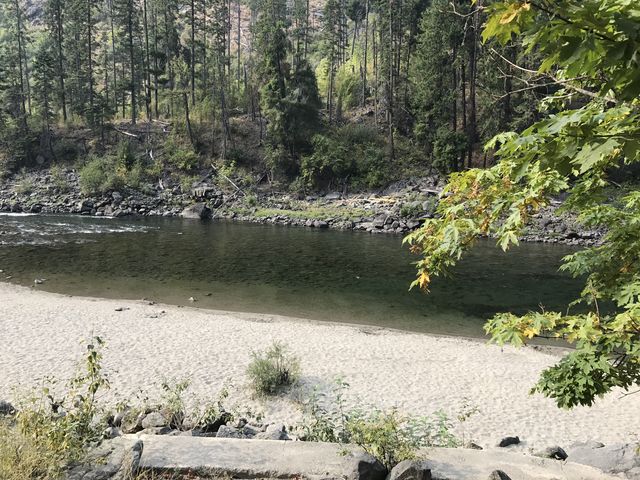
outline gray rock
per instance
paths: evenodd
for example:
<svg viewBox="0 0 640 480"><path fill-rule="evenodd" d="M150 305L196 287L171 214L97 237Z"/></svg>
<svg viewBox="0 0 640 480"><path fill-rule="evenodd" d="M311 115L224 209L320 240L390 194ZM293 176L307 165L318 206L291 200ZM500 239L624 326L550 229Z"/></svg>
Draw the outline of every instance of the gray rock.
<svg viewBox="0 0 640 480"><path fill-rule="evenodd" d="M268 440L289 440L284 424L272 424L267 426L266 430L263 432L259 432L256 436L257 439Z"/></svg>
<svg viewBox="0 0 640 480"><path fill-rule="evenodd" d="M511 476L510 478L506 473L501 470L495 470L489 475L488 480L511 480Z"/></svg>
<svg viewBox="0 0 640 480"><path fill-rule="evenodd" d="M293 478L357 480L383 480L387 473L385 468L373 457L356 446L349 446L345 455L345 447L337 444L309 442L279 442L264 440L247 441L238 439L185 436L141 436L144 446L139 464L140 471L170 471L178 475L189 472L200 472L218 477L245 478Z"/></svg>
<svg viewBox="0 0 640 480"><path fill-rule="evenodd" d="M329 224L325 221L319 220L317 220L313 222L313 227L322 229L327 228L328 228Z"/></svg>
<svg viewBox="0 0 640 480"><path fill-rule="evenodd" d="M86 457L80 464L76 465L63 476L68 480L129 480L134 477L137 470L142 450L142 442L136 438L119 437L112 440L106 441L89 451Z"/></svg>
<svg viewBox="0 0 640 480"><path fill-rule="evenodd" d="M113 204L116 206L117 206L123 201L123 197L121 193L117 191L113 191L115 192L112 192L111 196L113 200Z"/></svg>
<svg viewBox="0 0 640 480"><path fill-rule="evenodd" d="M234 427L226 425L221 425L216 434L216 438L235 438L237 439L244 438L244 436L240 430Z"/></svg>
<svg viewBox="0 0 640 480"><path fill-rule="evenodd" d="M342 198L342 195L338 192L331 192L333 193L329 193L323 197L327 200L338 200Z"/></svg>
<svg viewBox="0 0 640 480"><path fill-rule="evenodd" d="M11 415L16 414L16 410L12 404L7 401L1 400L0 401L0 416Z"/></svg>
<svg viewBox="0 0 640 480"><path fill-rule="evenodd" d="M163 427L169 425L167 420L162 413L158 412L151 412L145 416L141 423L142 428L145 429L157 427Z"/></svg>
<svg viewBox="0 0 640 480"><path fill-rule="evenodd" d="M432 478L431 471L427 462L415 460L406 460L401 462L393 468L387 477L387 480L431 480Z"/></svg>
<svg viewBox="0 0 640 480"><path fill-rule="evenodd" d="M116 427L120 427L122 424L126 412L122 411L118 412L116 412L112 420L112 425Z"/></svg>
<svg viewBox="0 0 640 480"><path fill-rule="evenodd" d="M211 217L212 213L211 209L203 203L197 203L184 209L181 214L182 218L199 219L206 219Z"/></svg>
<svg viewBox="0 0 640 480"><path fill-rule="evenodd" d="M497 446L500 447L507 447L513 445L519 444L520 440L518 436L513 437L509 436L510 437L505 437L498 442Z"/></svg>
<svg viewBox="0 0 640 480"><path fill-rule="evenodd" d="M146 416L145 412L136 413L136 412L129 411L125 413L125 414L121 422L121 428L124 433L129 434L138 432L143 429L142 422Z"/></svg>
<svg viewBox="0 0 640 480"><path fill-rule="evenodd" d="M545 449L541 451L534 453L534 455L543 458L549 458L559 460L567 460L568 456L564 449L558 446L552 446Z"/></svg>
<svg viewBox="0 0 640 480"><path fill-rule="evenodd" d="M121 435L121 433L119 429L115 427L107 427L103 432L103 438L108 439L112 439L117 437Z"/></svg>
<svg viewBox="0 0 640 480"><path fill-rule="evenodd" d="M145 428L136 434L139 435L166 435L170 434L175 431L174 430L168 426L160 426L156 427L151 427Z"/></svg>
<svg viewBox="0 0 640 480"><path fill-rule="evenodd" d="M567 453L570 460L576 463L592 466L598 468L607 473L615 474L622 473L627 473L627 478L636 479L640 479L640 456L638 453L639 444L635 443L618 444L604 445L598 442L589 442L576 444L567 448ZM631 476L629 472L631 472L636 476Z"/></svg>

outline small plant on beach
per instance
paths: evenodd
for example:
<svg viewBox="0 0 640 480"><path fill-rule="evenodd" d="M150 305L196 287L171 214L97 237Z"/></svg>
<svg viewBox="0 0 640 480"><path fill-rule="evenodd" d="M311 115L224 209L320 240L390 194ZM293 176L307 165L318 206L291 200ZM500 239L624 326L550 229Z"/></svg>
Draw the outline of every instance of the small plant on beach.
<svg viewBox="0 0 640 480"><path fill-rule="evenodd" d="M464 425L466 421L474 415L480 412L480 409L474 404L471 401L468 397L463 397L462 401L462 405L456 416L461 428L462 432L462 441L463 445L466 444Z"/></svg>
<svg viewBox="0 0 640 480"><path fill-rule="evenodd" d="M341 378L337 378L332 391L327 394L320 391L317 387L312 390L310 397L303 402L304 417L298 428L300 438L305 441L344 443L349 442L349 435L347 430L348 412L345 401L345 393L350 385Z"/></svg>
<svg viewBox="0 0 640 480"><path fill-rule="evenodd" d="M252 360L247 369L247 374L250 380L252 386L256 393L260 395L271 395L275 394L283 388L290 386L296 382L300 373L300 366L298 358L290 354L287 346L279 342L274 342L271 347L261 352L254 352Z"/></svg>
<svg viewBox="0 0 640 480"><path fill-rule="evenodd" d="M376 411L372 413L357 413L349 419L347 426L350 441L360 446L366 451L378 459L389 470L402 461L415 458L420 444L420 440L413 436L411 431L407 429L405 418L401 417L396 409L389 412Z"/></svg>
<svg viewBox="0 0 640 480"><path fill-rule="evenodd" d="M190 385L190 380L184 379L180 381L176 380L166 380L162 382L161 387L163 391L161 411L168 421L170 427L176 429L182 429L184 421L186 417L186 409L184 396Z"/></svg>
<svg viewBox="0 0 640 480"><path fill-rule="evenodd" d="M4 480L42 479L52 479L60 477L65 467L83 457L89 444L100 438L100 428L95 422L100 412L96 401L99 393L108 388L109 384L101 366L103 341L96 336L87 347L84 367L69 383L69 388L60 399L55 399L51 388L45 387L40 395L34 395L25 402L14 416L0 419L0 477Z"/></svg>
<svg viewBox="0 0 640 480"><path fill-rule="evenodd" d="M416 417L406 416L394 409L386 411L363 405L348 408L345 397L349 384L339 377L333 389L325 394L314 389L308 400L304 402L304 410L303 419L298 425L299 438L304 441L319 441L346 444L350 443L359 445L366 451L377 458L389 469L401 461L415 458L422 447L455 447L460 445L458 438L452 433L453 425L447 415L441 410L430 416Z"/></svg>

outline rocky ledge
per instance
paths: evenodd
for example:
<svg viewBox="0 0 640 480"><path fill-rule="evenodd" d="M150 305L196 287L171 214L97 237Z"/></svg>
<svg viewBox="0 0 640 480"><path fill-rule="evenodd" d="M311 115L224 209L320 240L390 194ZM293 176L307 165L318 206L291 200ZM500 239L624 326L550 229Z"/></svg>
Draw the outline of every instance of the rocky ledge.
<svg viewBox="0 0 640 480"><path fill-rule="evenodd" d="M409 179L397 182L378 192L350 193L331 192L320 195L301 195L271 191L263 187L253 194L231 186L225 180L217 178L213 170L206 172L188 190L183 186L160 182L156 184L142 184L138 189L124 188L97 195L85 195L80 190L78 172L68 168L56 177L46 170L32 172L4 180L0 184L0 212L59 214L74 214L113 217L134 216L179 216L196 219L223 218L239 221L326 229L356 230L377 233L405 234L417 228L424 219L433 217L445 180L436 176ZM586 231L572 218L555 214L560 202L555 202L533 216L522 239L526 241L578 245L595 245L602 236L603 231Z"/></svg>

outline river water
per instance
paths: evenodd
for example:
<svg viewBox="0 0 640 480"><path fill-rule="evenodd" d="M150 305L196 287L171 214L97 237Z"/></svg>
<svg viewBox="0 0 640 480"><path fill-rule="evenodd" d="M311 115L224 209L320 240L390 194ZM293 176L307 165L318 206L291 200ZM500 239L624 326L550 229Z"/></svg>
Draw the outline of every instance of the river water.
<svg viewBox="0 0 640 480"><path fill-rule="evenodd" d="M481 241L456 269L452 278L436 280L429 295L407 289L415 274L412 262L416 260L401 243L402 237L219 221L204 222L175 218L134 218L118 219L74 216L0 215L0 280L33 286L35 278L47 280L35 288L66 294L135 299L145 298L166 303L216 309L277 314L329 321L377 325L421 332L467 336L483 336L483 322L498 311L525 312L543 305L546 309L563 308L579 294L580 283L557 271L561 258L574 250L563 245L524 244L504 255L491 241Z"/></svg>

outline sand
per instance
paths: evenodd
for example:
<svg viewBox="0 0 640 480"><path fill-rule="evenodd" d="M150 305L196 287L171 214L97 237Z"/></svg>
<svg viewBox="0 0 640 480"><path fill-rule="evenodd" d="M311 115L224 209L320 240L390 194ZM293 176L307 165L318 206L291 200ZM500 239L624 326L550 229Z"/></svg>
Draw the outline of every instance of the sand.
<svg viewBox="0 0 640 480"><path fill-rule="evenodd" d="M402 332L379 328L325 323L267 315L224 312L165 305L150 305L144 301L111 300L64 296L0 282L0 399L14 399L27 389L41 384L47 375L66 380L73 374L88 338L99 334L107 343L103 359L112 387L103 401L110 402L124 399L159 398L162 379L190 379L190 394L201 399L214 399L226 383L230 389L229 406L250 406L254 412L263 412L266 420L295 424L301 417L300 395L315 385L328 390L338 375L350 384L346 397L350 404L363 403L385 409L394 408L409 415L429 415L440 408L452 418L457 434L489 447L505 435L519 435L525 449L535 449L553 445L565 446L578 441L594 440L609 443L636 440L640 430L640 394L626 396L614 391L589 408L583 406L570 411L558 409L552 400L528 393L542 369L558 360L558 353L489 345L481 341ZM244 373L253 351L263 349L276 340L287 343L302 363L302 385L289 394L270 400L253 399ZM480 410L462 424L454 419L467 403Z"/></svg>

